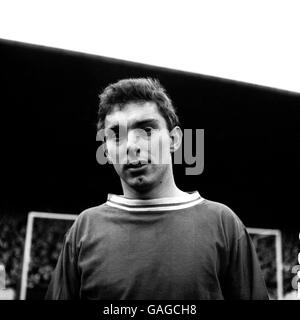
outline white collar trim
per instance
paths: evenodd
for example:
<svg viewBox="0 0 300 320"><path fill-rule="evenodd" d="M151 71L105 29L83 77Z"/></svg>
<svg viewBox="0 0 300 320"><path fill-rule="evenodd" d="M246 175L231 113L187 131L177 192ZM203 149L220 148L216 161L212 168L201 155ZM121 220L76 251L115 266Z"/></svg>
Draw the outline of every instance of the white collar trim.
<svg viewBox="0 0 300 320"><path fill-rule="evenodd" d="M135 199L127 198L123 196L112 194L108 194L108 198L106 204L110 206L128 211L165 211L183 209L193 206L200 203L204 200L197 191L190 193L186 193L186 196L178 197L171 197L152 199Z"/></svg>

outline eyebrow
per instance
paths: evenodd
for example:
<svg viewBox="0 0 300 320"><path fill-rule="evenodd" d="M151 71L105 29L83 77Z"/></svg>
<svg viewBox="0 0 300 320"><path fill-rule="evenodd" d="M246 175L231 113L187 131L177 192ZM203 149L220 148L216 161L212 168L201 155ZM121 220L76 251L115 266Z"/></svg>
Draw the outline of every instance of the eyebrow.
<svg viewBox="0 0 300 320"><path fill-rule="evenodd" d="M159 122L158 120L153 118L148 118L150 119L142 119L144 120L134 122L130 127L132 128L136 128L147 125L154 125L158 126ZM107 129L109 129L115 131L119 129L119 125L118 123L110 125Z"/></svg>

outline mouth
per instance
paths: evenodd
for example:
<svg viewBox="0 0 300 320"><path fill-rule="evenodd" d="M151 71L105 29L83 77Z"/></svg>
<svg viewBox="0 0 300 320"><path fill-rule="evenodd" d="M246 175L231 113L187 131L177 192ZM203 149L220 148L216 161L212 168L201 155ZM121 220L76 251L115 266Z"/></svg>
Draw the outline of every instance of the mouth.
<svg viewBox="0 0 300 320"><path fill-rule="evenodd" d="M146 161L133 161L131 162L126 165L125 166L126 169L130 171L138 171L146 168L148 164L148 162Z"/></svg>

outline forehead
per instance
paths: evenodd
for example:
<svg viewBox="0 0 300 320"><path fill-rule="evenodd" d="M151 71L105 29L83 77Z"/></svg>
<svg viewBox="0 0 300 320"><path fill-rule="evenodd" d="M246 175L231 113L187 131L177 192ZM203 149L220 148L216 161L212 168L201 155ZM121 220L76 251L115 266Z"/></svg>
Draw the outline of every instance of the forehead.
<svg viewBox="0 0 300 320"><path fill-rule="evenodd" d="M167 125L165 120L163 116L161 115L155 102L129 102L121 108L117 105L113 107L111 112L106 116L105 121L105 128L111 127L116 125L129 127L139 122L146 120L150 120L152 119L157 121L161 126L166 127Z"/></svg>

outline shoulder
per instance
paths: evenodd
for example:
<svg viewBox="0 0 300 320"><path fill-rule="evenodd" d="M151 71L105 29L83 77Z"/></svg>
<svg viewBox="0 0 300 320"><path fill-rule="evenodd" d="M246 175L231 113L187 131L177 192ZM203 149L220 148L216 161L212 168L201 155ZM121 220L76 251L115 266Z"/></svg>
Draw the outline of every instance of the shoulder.
<svg viewBox="0 0 300 320"><path fill-rule="evenodd" d="M206 211L210 213L221 217L227 219L237 220L241 221L240 220L237 215L231 208L226 205L222 203L206 199L204 199L202 203L202 205Z"/></svg>
<svg viewBox="0 0 300 320"><path fill-rule="evenodd" d="M246 229L243 223L235 212L231 208L224 204L219 202L204 199L202 203L199 206L200 215L204 216L210 223L212 225L220 230L229 236L229 235L233 235L237 238L239 238L245 233Z"/></svg>
<svg viewBox="0 0 300 320"><path fill-rule="evenodd" d="M106 203L103 203L103 204L85 209L85 210L80 213L77 218L78 222L82 222L91 219L95 219L100 217L106 214L109 209L109 208Z"/></svg>
<svg viewBox="0 0 300 320"><path fill-rule="evenodd" d="M69 230L67 234L67 238L75 238L79 239L83 237L88 235L95 227L99 228L104 224L106 215L109 214L109 208L104 202L103 204L86 209L79 214L76 218L73 224Z"/></svg>

